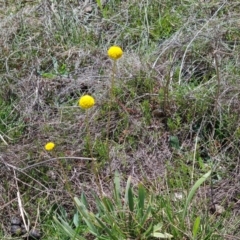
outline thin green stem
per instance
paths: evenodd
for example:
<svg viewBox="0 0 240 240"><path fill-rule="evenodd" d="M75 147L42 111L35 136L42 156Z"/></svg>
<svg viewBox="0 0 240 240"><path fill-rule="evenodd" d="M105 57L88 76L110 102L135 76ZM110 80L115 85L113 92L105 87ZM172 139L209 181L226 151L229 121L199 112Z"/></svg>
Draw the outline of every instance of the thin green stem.
<svg viewBox="0 0 240 240"><path fill-rule="evenodd" d="M87 110L86 112L86 124L87 136L86 141L87 147L89 151L91 157L93 160L93 155L91 143L90 136L89 121L89 114Z"/></svg>
<svg viewBox="0 0 240 240"><path fill-rule="evenodd" d="M110 97L111 105L114 99L114 93L115 81L116 69L117 65L117 62L118 61L114 60L112 72L111 84L110 91Z"/></svg>
<svg viewBox="0 0 240 240"><path fill-rule="evenodd" d="M215 102L214 110L217 111L217 108L220 95L220 91L221 79L219 69L219 63L217 54L217 50L215 50L213 54L214 56L215 64L215 68L217 80L217 91L216 95Z"/></svg>
<svg viewBox="0 0 240 240"><path fill-rule="evenodd" d="M110 128L111 113L111 109L113 104L114 98L114 91L115 83L116 65L116 60L114 60L113 65L112 72L111 83L110 87L109 92L110 101L108 107L108 113L107 130L106 142L107 148L107 155L110 169L110 173L112 173L111 165L110 150L109 138Z"/></svg>

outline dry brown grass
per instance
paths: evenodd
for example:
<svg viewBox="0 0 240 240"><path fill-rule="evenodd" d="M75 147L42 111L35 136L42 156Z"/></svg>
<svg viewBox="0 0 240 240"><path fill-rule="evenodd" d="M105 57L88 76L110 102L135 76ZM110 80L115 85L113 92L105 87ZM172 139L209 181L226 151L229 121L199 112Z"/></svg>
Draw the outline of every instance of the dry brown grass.
<svg viewBox="0 0 240 240"><path fill-rule="evenodd" d="M1 21L0 43L1 47L0 69L3 99L8 99L15 95L14 110L18 112L24 127L21 137L12 141L7 134L3 136L8 145L0 145L0 202L2 229L7 235L10 217L18 213L16 181L19 185L24 206L33 222L38 207L42 210L57 202L69 209L73 208L71 194L79 195L84 191L90 198L92 190L99 191L95 182L100 181L104 193L108 194L111 189L111 171L117 170L124 176L132 175L135 184L141 181L159 190L164 188L166 163L175 166L175 161L189 161L189 156L193 153L195 137L201 137L200 148L207 151L208 158L212 160L216 175L220 176L222 180L215 179L213 195L214 202L221 204L224 199L227 207L233 206L235 216L239 215L239 160L238 145L239 127L239 82L240 68L239 53L240 47L238 2L196 2L192 4L184 25L169 38L160 40L160 44L156 45L144 54L140 47L129 39L117 39L128 27L118 22L121 14L129 15L127 8L107 20L102 19L96 4L78 3L68 4L64 1L58 4L45 1L34 1L21 6L22 1L18 1L15 5L4 3L1 7L0 17ZM78 98L85 93L90 93L97 99L97 104L90 113L92 144L99 144L106 126L106 112L103 107L107 102L107 92L111 71L111 62L106 56L106 50L116 39L127 45L124 56L118 63L117 88L124 89L117 97L117 110L111 114L111 169L106 161L102 164L98 180L91 170L89 161L78 159L86 156L85 142L86 130L84 113L77 106ZM181 118L182 126L170 132L166 120L151 117L150 124L145 120L142 105L142 100L148 100L150 104L150 115L157 108L162 108L158 90L166 87L166 78L169 78L170 104L168 118L174 119L178 114ZM209 106L201 113L196 105L191 122L184 120L188 112L186 103L201 102L198 92L202 94L203 101L209 101ZM153 79L153 87L150 93L138 86L130 87L129 82L139 78L143 83L147 79ZM182 152L176 151L168 144L170 135L178 136ZM49 140L56 142L56 150L52 153L46 153L42 147ZM56 58L59 66L67 65L64 74L54 72L54 62ZM62 162L65 174L57 159L47 163L46 160L62 156L72 158ZM220 140L216 134L216 127L222 124L223 136ZM182 93L178 91L180 87L193 84L198 84L194 89L188 88ZM205 130L200 133L193 130L196 124L203 125ZM54 78L43 78L42 73L51 73ZM71 186L70 194L66 189L66 179ZM75 38L73 30L77 32L83 39ZM220 87L216 102L216 86ZM17 178L12 175L16 170ZM132 4L126 0L126 6ZM215 73L219 70L219 78Z"/></svg>

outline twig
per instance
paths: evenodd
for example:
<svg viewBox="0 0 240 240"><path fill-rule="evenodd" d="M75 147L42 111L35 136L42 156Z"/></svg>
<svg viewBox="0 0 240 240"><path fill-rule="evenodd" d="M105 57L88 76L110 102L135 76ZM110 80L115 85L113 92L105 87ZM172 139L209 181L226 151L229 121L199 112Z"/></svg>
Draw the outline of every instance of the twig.
<svg viewBox="0 0 240 240"><path fill-rule="evenodd" d="M97 160L94 158L78 157L56 157L58 158L53 158L37 163L31 165L24 168L18 170L24 171L31 168L35 167L39 165L44 164L49 162L58 160L62 159L77 160Z"/></svg>
<svg viewBox="0 0 240 240"><path fill-rule="evenodd" d="M4 143L5 145L9 145L8 144L5 140L1 134L0 133L0 138Z"/></svg>
<svg viewBox="0 0 240 240"><path fill-rule="evenodd" d="M25 218L26 212L23 207L21 199L20 192L18 186L16 174L15 170L12 171L14 171L14 175L16 182L17 192L17 196L19 208L21 217L23 221L25 229L26 229L28 233L29 231L30 223L28 219L28 223L26 223L26 219Z"/></svg>

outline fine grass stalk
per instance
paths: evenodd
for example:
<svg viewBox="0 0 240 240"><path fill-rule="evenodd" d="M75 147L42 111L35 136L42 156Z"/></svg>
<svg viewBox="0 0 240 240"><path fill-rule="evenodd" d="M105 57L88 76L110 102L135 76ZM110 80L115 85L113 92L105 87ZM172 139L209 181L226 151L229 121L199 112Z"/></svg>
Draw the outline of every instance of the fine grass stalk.
<svg viewBox="0 0 240 240"><path fill-rule="evenodd" d="M109 90L109 97L110 99L108 109L107 129L107 133L106 140L107 149L108 153L107 154L110 171L111 175L112 173L111 164L110 149L109 140L110 128L111 112L114 100L114 95L115 79L117 64L117 60L122 57L123 52L121 48L118 46L113 46L108 49L108 55L113 61L112 74L111 78L111 82Z"/></svg>

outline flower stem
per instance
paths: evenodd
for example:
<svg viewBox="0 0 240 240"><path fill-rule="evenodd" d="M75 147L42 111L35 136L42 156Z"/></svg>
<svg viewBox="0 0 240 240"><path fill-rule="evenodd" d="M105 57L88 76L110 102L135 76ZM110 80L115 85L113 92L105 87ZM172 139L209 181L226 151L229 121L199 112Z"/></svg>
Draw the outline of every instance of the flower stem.
<svg viewBox="0 0 240 240"><path fill-rule="evenodd" d="M111 164L110 151L109 137L110 131L110 126L111 114L111 110L113 105L114 97L115 77L116 71L116 60L114 60L113 63L112 73L110 89L109 88L109 93L110 101L108 107L108 113L107 130L106 142L107 148L107 155L110 171L111 174L112 172Z"/></svg>

